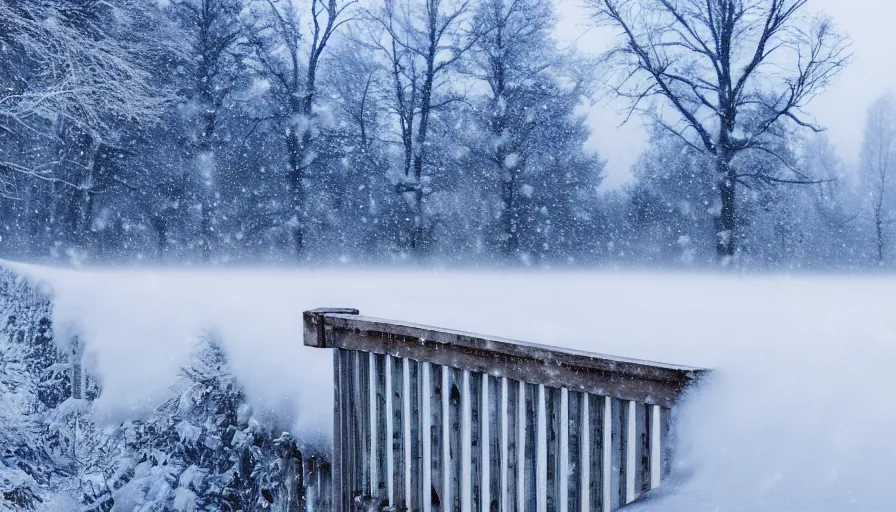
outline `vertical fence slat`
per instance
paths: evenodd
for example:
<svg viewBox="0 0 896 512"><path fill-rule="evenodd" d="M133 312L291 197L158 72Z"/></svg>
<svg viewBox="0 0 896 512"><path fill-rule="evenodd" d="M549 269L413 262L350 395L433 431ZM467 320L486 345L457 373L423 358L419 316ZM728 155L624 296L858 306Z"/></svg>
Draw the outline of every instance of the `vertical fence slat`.
<svg viewBox="0 0 896 512"><path fill-rule="evenodd" d="M534 508L527 498L535 494L531 492L527 494L526 489L533 490L534 478L531 469L534 459L534 453L530 454L535 444L530 442L530 432L534 432L532 420L527 422L527 415L532 403L531 394L527 391L528 386L523 381L519 381L517 416L517 482L517 509L522 512L527 510L531 512ZM532 474L532 479L526 478Z"/></svg>
<svg viewBox="0 0 896 512"><path fill-rule="evenodd" d="M453 474L451 460L451 419L450 396L453 391L451 387L450 371L449 367L441 366L441 377L442 385L441 389L442 415L442 467L441 469L443 478L441 502L442 510L445 511L451 510L454 505L451 484L452 484Z"/></svg>
<svg viewBox="0 0 896 512"><path fill-rule="evenodd" d="M650 467L649 471L650 477L650 489L655 489L659 487L661 482L662 466L661 423L661 407L653 404L650 408Z"/></svg>
<svg viewBox="0 0 896 512"><path fill-rule="evenodd" d="M561 501L560 496L560 434L561 426L560 399L561 389L545 387L545 394L545 474L545 504L546 510L559 511Z"/></svg>
<svg viewBox="0 0 896 512"><path fill-rule="evenodd" d="M491 500L491 442L490 423L493 417L490 413L490 399L489 378L488 374L482 373L481 396L481 403L479 411L481 424L480 431L481 457L480 456L481 472L480 494L481 500L480 511L485 512L489 512Z"/></svg>
<svg viewBox="0 0 896 512"><path fill-rule="evenodd" d="M391 490L388 485L388 476L392 469L388 464L388 459L391 452L391 411L391 403L390 399L391 389L387 390L388 370L386 355L376 355L376 395L377 441L376 461L377 467L377 489L375 495L376 501L388 504Z"/></svg>
<svg viewBox="0 0 896 512"><path fill-rule="evenodd" d="M612 448L613 458L613 477L615 481L612 510L620 509L626 502L626 491L627 477L626 473L627 451L627 440L628 432L626 420L627 412L627 400L611 398L613 414L612 420L613 424L613 444Z"/></svg>
<svg viewBox="0 0 896 512"><path fill-rule="evenodd" d="M636 407L637 413L637 435L639 447L637 457L638 461L638 471L636 489L636 497L645 492L649 491L651 483L650 468L651 442L651 429L650 425L651 415L651 406L647 404L638 402Z"/></svg>
<svg viewBox="0 0 896 512"><path fill-rule="evenodd" d="M469 398L468 402L470 407L469 423L470 437L470 449L469 453L470 463L470 511L475 512L481 512L481 462L482 455L480 447L482 442L481 423L481 397L482 381L485 375L478 373L470 372L469 381Z"/></svg>
<svg viewBox="0 0 896 512"><path fill-rule="evenodd" d="M501 386L501 377L488 376L488 388L489 444L489 463L488 502L484 512L500 512L504 500L502 494L500 467L505 456L501 450L501 427L507 420L501 416L502 403Z"/></svg>
<svg viewBox="0 0 896 512"><path fill-rule="evenodd" d="M420 388L420 406L422 455L422 479L420 493L422 512L431 512L432 508L432 436L432 409L431 405L432 391L431 364L423 361L421 365Z"/></svg>
<svg viewBox="0 0 896 512"><path fill-rule="evenodd" d="M581 508L581 457L582 453L581 446L581 404L583 393L568 389L566 403L561 409L565 409L563 420L566 424L566 434L568 442L566 444L566 456L561 458L561 467L565 466L564 477L566 508L567 512L579 512Z"/></svg>
<svg viewBox="0 0 896 512"><path fill-rule="evenodd" d="M345 442L343 462L343 504L344 510L351 510L351 498L354 492L355 468L355 457L356 445L352 425L354 408L353 397L353 353L345 349L342 353L343 377L343 391L342 395L343 405L342 427L344 431L343 438Z"/></svg>
<svg viewBox="0 0 896 512"><path fill-rule="evenodd" d="M520 402L519 397L521 386L515 381L507 381L507 449L506 453L507 465L507 491L503 496L508 505L503 508L503 512L522 510L517 489L521 482L519 469L521 465L520 450L520 426L519 416Z"/></svg>
<svg viewBox="0 0 896 512"><path fill-rule="evenodd" d="M601 476L603 496L602 503L604 512L612 512L613 508L613 497L615 493L613 491L613 483L617 475L613 467L614 452L613 447L613 439L619 435L614 433L613 430L612 398L608 397L603 397L603 417L602 440L602 472Z"/></svg>
<svg viewBox="0 0 896 512"><path fill-rule="evenodd" d="M510 491L508 483L509 429L508 421L510 413L508 405L508 382L506 377L501 377L500 382L500 412L499 416L500 426L500 463L499 476L500 480L499 495L500 512L510 512L510 502L508 495Z"/></svg>
<svg viewBox="0 0 896 512"><path fill-rule="evenodd" d="M589 446L591 463L589 468L590 478L589 492L591 496L589 509L594 512L603 512L605 500L605 476L610 474L604 469L605 459L605 440L604 436L607 432L604 423L605 413L604 415L605 401L604 397L593 395L588 395L589 423Z"/></svg>
<svg viewBox="0 0 896 512"><path fill-rule="evenodd" d="M579 461L580 469L580 508L581 512L589 512L591 509L591 440L591 427L589 401L591 396L587 393L583 392L581 401L580 426L580 442L579 444L581 452Z"/></svg>
<svg viewBox="0 0 896 512"><path fill-rule="evenodd" d="M371 497L376 497L378 494L379 483L378 476L379 463L378 458L378 427L379 429L377 410L377 375L376 354L370 352L368 355L368 392L369 428L370 437L369 444L369 459L370 463L369 474L369 493Z"/></svg>
<svg viewBox="0 0 896 512"><path fill-rule="evenodd" d="M409 364L410 398L411 450L410 457L412 469L410 483L412 489L410 507L414 511L421 511L424 498L428 497L423 491L422 481L423 473L423 441L421 431L423 416L428 416L429 410L424 413L421 407L420 363L410 359Z"/></svg>
<svg viewBox="0 0 896 512"><path fill-rule="evenodd" d="M333 461L332 467L334 472L335 481L333 487L334 496L337 497L334 501L334 508L335 512L349 512L343 509L342 504L343 489L341 480L341 476L344 472L342 461L344 441L342 436L343 432L342 423L342 389L344 385L343 378L341 350L337 349L333 351L334 387L334 428Z"/></svg>
<svg viewBox="0 0 896 512"><path fill-rule="evenodd" d="M547 512L547 429L546 406L546 392L544 384L538 384L537 407L536 470L537 477L536 488L536 508L537 512Z"/></svg>
<svg viewBox="0 0 896 512"><path fill-rule="evenodd" d="M393 428L391 440L393 449L393 491L392 504L400 508L406 508L405 481L406 476L405 467L405 441L404 436L406 411L403 397L405 388L405 384L402 358L392 357L391 361L392 389L393 393L392 402Z"/></svg>
<svg viewBox="0 0 896 512"><path fill-rule="evenodd" d="M461 455L461 512L471 512L472 507L471 470L471 453L472 449L471 430L470 376L470 370L463 370L462 375L461 394L461 418L460 422L461 432L461 441L460 445Z"/></svg>
<svg viewBox="0 0 896 512"><path fill-rule="evenodd" d="M352 507L352 497L354 476L355 452L355 442L351 425L353 408L352 395L352 375L353 371L352 364L353 359L350 350L340 350L341 361L340 362L342 375L341 380L341 399L343 403L341 409L341 423L343 446L341 463L343 472L339 477L342 488L340 504L343 511L350 511Z"/></svg>
<svg viewBox="0 0 896 512"><path fill-rule="evenodd" d="M448 421L447 417L443 417L443 398L447 393L447 388L443 386L442 378L447 369L439 365L430 364L430 382L431 398L430 407L431 421L430 425L431 437L431 446L430 450L431 462L431 489L427 491L429 495L425 495L424 499L431 504L432 509L436 512L448 509L442 505L447 503L444 486L445 480L443 462L443 447L447 445L447 438L444 434L444 430L447 426Z"/></svg>
<svg viewBox="0 0 896 512"><path fill-rule="evenodd" d="M401 359L402 382L401 393L402 415L402 427L403 481L402 485L404 492L404 503L406 508L411 509L412 505L412 474L413 470L411 462L412 449L411 448L411 395L410 362L406 357Z"/></svg>
<svg viewBox="0 0 896 512"><path fill-rule="evenodd" d="M394 454L395 450L394 443L393 405L392 358L389 354L384 357L385 391L385 402L384 406L386 441L389 444L385 447L386 459L386 499L389 506L395 506L394 495L395 486L394 483Z"/></svg>
<svg viewBox="0 0 896 512"><path fill-rule="evenodd" d="M456 512L462 508L462 470L464 466L462 454L463 450L462 446L463 432L462 423L463 417L462 404L463 400L461 389L463 385L462 371L452 368L451 373L450 422L450 448L451 458L450 462L451 480L451 502L450 510Z"/></svg>
<svg viewBox="0 0 896 512"><path fill-rule="evenodd" d="M442 366L442 437L442 452L441 456L442 462L442 493L440 502L444 511L450 510L454 503L451 499L451 479L452 475L451 468L451 406L450 402L451 394L451 381L450 374L451 370L446 366Z"/></svg>
<svg viewBox="0 0 896 512"><path fill-rule="evenodd" d="M569 401L568 391L565 387L560 389L560 408L559 421L560 425L559 446L559 512L568 512L569 488L569 411L568 403Z"/></svg>
<svg viewBox="0 0 896 512"><path fill-rule="evenodd" d="M367 418L367 395L366 391L367 381L367 355L354 350L353 355L353 362L354 370L352 378L354 413L353 434L356 443L354 469L356 473L353 479L355 488L352 496L361 496L368 495L369 470L368 455L368 438L367 429L369 422Z"/></svg>
<svg viewBox="0 0 896 512"><path fill-rule="evenodd" d="M671 471L672 452L673 444L671 440L672 432L672 411L667 408L662 408L661 419L661 439L660 443L661 451L661 472L662 478L666 478Z"/></svg>
<svg viewBox="0 0 896 512"><path fill-rule="evenodd" d="M626 401L626 405L627 411L626 416L625 481L625 504L629 503L634 500L636 493L636 479L638 468L637 454L639 445L637 433L637 403L633 401Z"/></svg>

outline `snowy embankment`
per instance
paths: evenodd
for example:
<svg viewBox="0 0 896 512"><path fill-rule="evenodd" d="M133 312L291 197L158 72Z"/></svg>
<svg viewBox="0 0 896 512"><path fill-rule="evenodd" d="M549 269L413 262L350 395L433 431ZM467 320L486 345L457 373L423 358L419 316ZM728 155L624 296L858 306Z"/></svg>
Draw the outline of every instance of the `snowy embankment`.
<svg viewBox="0 0 896 512"><path fill-rule="evenodd" d="M199 335L210 330L218 334L230 356L232 368L258 410L290 424L301 438L327 435L331 418L331 354L302 346L301 311L319 306L358 307L364 315L392 318L604 353L713 368L715 376L686 399L678 419L678 462L674 475L680 487L664 499L643 506L649 510L760 510L867 511L890 510L895 500L896 409L891 376L896 365L896 277L798 277L582 272L527 272L495 273L448 271L103 270L73 271L5 264L46 284L52 293L57 337L66 329L84 337L89 368L99 376L104 390L96 406L112 421L124 420L159 405Z"/></svg>

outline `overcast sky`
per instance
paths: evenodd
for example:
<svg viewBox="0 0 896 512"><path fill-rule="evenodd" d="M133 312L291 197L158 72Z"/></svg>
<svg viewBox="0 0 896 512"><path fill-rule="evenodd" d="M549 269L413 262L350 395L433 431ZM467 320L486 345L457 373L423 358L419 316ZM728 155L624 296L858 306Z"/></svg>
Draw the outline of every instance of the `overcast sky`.
<svg viewBox="0 0 896 512"><path fill-rule="evenodd" d="M853 42L854 62L844 71L835 84L813 102L808 109L820 123L828 128L828 135L835 144L842 159L850 166L856 163L861 143L867 106L887 89L896 90L896 44L893 35L896 30L896 2L888 0L809 0L808 9L828 13ZM606 187L616 187L630 179L630 167L645 145L646 131L637 119L621 127L620 103L605 99L589 109L589 118L593 133L589 144L608 160ZM558 37L562 44L576 44L583 52L600 53L609 45L613 33L588 28L587 13L581 6L582 0L558 0L560 18Z"/></svg>

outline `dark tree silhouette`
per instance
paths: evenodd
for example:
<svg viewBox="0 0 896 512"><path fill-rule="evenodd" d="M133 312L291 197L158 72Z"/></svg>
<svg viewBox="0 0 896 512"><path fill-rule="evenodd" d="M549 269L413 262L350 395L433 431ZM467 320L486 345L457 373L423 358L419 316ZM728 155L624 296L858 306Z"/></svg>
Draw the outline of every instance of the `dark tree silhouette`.
<svg viewBox="0 0 896 512"><path fill-rule="evenodd" d="M587 0L597 23L614 28L621 42L604 55L611 68L615 93L629 101L629 114L644 113L688 144L712 156L715 166L715 178L720 201L715 213L718 257L724 261L735 255L738 218L736 195L738 184L763 183L818 183L795 167L775 150L785 136L788 124L817 131L821 130L802 109L839 74L850 58L849 40L837 31L829 18L809 16L806 12L807 0ZM782 175L770 172L739 171L735 157L750 150L776 155L788 172Z"/></svg>

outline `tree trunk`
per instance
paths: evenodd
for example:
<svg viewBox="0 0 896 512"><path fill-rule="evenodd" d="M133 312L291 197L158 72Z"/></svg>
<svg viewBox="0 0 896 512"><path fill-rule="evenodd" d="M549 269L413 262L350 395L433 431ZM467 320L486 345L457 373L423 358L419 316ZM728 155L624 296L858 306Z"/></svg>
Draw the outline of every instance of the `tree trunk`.
<svg viewBox="0 0 896 512"><path fill-rule="evenodd" d="M883 265L884 257L883 223L882 219L881 210L877 209L875 213L875 223L877 242L877 247L878 265Z"/></svg>
<svg viewBox="0 0 896 512"><path fill-rule="evenodd" d="M302 142L302 137L293 125L287 135L287 146L289 171L287 176L290 196L290 206L294 216L290 221L290 236L296 258L300 258L304 250L304 216L305 194L303 183L305 175L303 161L305 153Z"/></svg>
<svg viewBox="0 0 896 512"><path fill-rule="evenodd" d="M504 178L502 182L502 189L501 193L503 209L501 215L502 239L501 247L505 255L511 255L517 252L519 248L519 219L516 188L516 171L503 168Z"/></svg>
<svg viewBox="0 0 896 512"><path fill-rule="evenodd" d="M717 168L721 177L719 184L721 207L716 221L717 251L717 257L720 261L725 262L734 256L736 251L736 177L730 165L730 156L724 154L717 157Z"/></svg>
<svg viewBox="0 0 896 512"><path fill-rule="evenodd" d="M212 74L203 60L199 77L207 77L200 81L198 89L199 104L202 109L200 118L201 130L196 145L196 168L198 175L200 216L199 231L200 254L203 261L207 262L211 261L214 230L214 203L217 172L214 144L213 140L217 125L217 111L219 104L216 100L215 93L208 77Z"/></svg>

